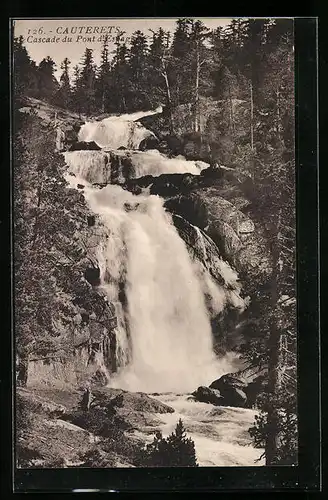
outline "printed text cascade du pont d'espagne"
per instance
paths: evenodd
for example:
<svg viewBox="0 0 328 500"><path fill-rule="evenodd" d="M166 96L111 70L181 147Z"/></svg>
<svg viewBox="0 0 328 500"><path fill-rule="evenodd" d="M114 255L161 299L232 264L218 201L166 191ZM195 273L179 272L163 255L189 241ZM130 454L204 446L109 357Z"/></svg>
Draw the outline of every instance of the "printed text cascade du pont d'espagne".
<svg viewBox="0 0 328 500"><path fill-rule="evenodd" d="M114 42L118 37L122 41L129 41L127 37L126 38L118 26L73 26L69 27L63 26L58 26L53 29L47 29L42 26L38 28L30 28L27 30L26 43L57 43L61 42L72 43L79 43L77 42L88 43L103 42L106 38L108 42Z"/></svg>

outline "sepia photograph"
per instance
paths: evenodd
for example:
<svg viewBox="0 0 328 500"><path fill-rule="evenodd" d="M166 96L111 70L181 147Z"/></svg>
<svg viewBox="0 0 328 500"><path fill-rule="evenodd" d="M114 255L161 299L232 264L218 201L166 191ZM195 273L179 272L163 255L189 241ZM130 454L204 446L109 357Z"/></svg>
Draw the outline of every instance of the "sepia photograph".
<svg viewBox="0 0 328 500"><path fill-rule="evenodd" d="M298 466L296 235L294 18L202 18L14 19L12 25L12 126L13 296L15 463L17 469Z"/></svg>

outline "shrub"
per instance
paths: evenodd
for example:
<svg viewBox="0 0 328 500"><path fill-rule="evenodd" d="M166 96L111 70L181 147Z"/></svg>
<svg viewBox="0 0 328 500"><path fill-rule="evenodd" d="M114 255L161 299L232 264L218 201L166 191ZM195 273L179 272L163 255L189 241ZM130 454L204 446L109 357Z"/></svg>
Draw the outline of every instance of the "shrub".
<svg viewBox="0 0 328 500"><path fill-rule="evenodd" d="M179 419L174 432L166 438L163 438L161 431L156 432L153 442L147 446L143 453L142 460L142 465L146 466L179 467L194 467L198 466L197 462L194 442L189 438L186 437L186 433L181 419Z"/></svg>

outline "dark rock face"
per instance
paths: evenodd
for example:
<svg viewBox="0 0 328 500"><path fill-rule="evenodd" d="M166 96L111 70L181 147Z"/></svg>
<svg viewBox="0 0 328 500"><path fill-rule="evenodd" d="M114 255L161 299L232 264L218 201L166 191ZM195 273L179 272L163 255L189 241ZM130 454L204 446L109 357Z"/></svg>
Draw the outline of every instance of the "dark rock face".
<svg viewBox="0 0 328 500"><path fill-rule="evenodd" d="M173 196L165 201L165 206L172 212L180 215L196 226L205 231L218 247L223 258L239 272L246 273L252 280L258 276L269 277L271 272L271 264L268 246L264 236L264 229L257 224L256 226L252 219L236 207L241 206L244 198L235 187L229 188L230 195L237 196L229 201L227 194L228 188L218 185L207 187L201 185L192 189L190 193L182 196ZM151 187L154 191L156 183Z"/></svg>
<svg viewBox="0 0 328 500"><path fill-rule="evenodd" d="M250 408L255 407L257 398L265 389L267 382L267 368L249 367L238 372L225 375L214 381L209 387L213 389L217 389L224 398L224 406L240 406Z"/></svg>
<svg viewBox="0 0 328 500"><path fill-rule="evenodd" d="M78 141L69 145L68 150L68 151L87 150L101 150L101 146L100 148L94 141L88 142L82 141Z"/></svg>
<svg viewBox="0 0 328 500"><path fill-rule="evenodd" d="M200 386L197 390L192 393L192 394L196 400L200 402L209 403L217 406L221 406L224 405L224 398L223 398L218 390L204 386Z"/></svg>
<svg viewBox="0 0 328 500"><path fill-rule="evenodd" d="M153 135L142 140L139 146L139 150L144 151L152 149L158 149L159 144L159 140L155 137Z"/></svg>
<svg viewBox="0 0 328 500"><path fill-rule="evenodd" d="M247 397L245 391L247 384L233 375L229 374L216 380L209 385L210 389L214 389L218 390L223 398L223 403L220 403L224 406L228 406L245 407Z"/></svg>
<svg viewBox="0 0 328 500"><path fill-rule="evenodd" d="M245 389L246 394L247 398L247 406L248 408L252 408L256 406L257 400L257 399L261 393L265 390L267 383L267 377L264 375L259 375L251 382L248 385Z"/></svg>
<svg viewBox="0 0 328 500"><path fill-rule="evenodd" d="M181 174L178 173L174 174L163 174L153 179L152 185L150 189L150 194L158 194L164 197L173 196L184 193L188 193L192 186L196 176L192 174L187 173Z"/></svg>
<svg viewBox="0 0 328 500"><path fill-rule="evenodd" d="M95 216L93 215L89 216L88 215L87 220L88 226L91 227L95 225Z"/></svg>
<svg viewBox="0 0 328 500"><path fill-rule="evenodd" d="M93 286L99 286L100 284L100 268L90 267L85 270L84 275L85 279Z"/></svg>

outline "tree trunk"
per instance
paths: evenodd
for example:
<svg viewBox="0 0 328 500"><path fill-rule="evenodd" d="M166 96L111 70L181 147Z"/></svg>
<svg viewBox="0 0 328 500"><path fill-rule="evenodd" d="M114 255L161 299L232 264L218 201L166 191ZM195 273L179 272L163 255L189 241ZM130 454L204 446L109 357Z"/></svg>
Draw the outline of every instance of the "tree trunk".
<svg viewBox="0 0 328 500"><path fill-rule="evenodd" d="M250 117L250 130L251 146L252 152L254 149L254 126L253 122L254 118L254 110L253 91L253 85L251 80L250 87L250 103L251 107L250 112L251 116Z"/></svg>
<svg viewBox="0 0 328 500"><path fill-rule="evenodd" d="M230 82L228 84L229 100L230 116L230 120L232 133L233 139L235 135L235 130L233 112L233 108L232 99Z"/></svg>
<svg viewBox="0 0 328 500"><path fill-rule="evenodd" d="M279 142L281 140L281 136L280 131L281 130L280 125L280 93L278 88L276 92L277 100L277 134Z"/></svg>
<svg viewBox="0 0 328 500"><path fill-rule="evenodd" d="M273 271L271 281L271 308L270 329L268 347L269 351L268 374L268 394L271 399L275 401L280 385L279 369L280 355L281 332L278 325L278 320L276 312L279 295L278 290L279 260L280 261L278 237L281 219L281 212L275 227L270 237L270 241ZM275 404L271 405L269 400L267 419L268 428L267 432L265 449L266 465L273 465L277 463L278 441L278 431L279 417L277 408Z"/></svg>
<svg viewBox="0 0 328 500"><path fill-rule="evenodd" d="M31 249L34 250L36 245L38 233L39 223L39 211L41 204L42 195L43 183L43 177L39 182L38 188L37 191L37 213L36 213L34 225L33 230L33 235Z"/></svg>
<svg viewBox="0 0 328 500"><path fill-rule="evenodd" d="M167 106L169 110L170 131L171 134L174 134L174 126L172 112L172 100L169 82L166 68L165 67L163 63L162 77L163 76L165 83L166 94Z"/></svg>
<svg viewBox="0 0 328 500"><path fill-rule="evenodd" d="M194 130L195 132L199 132L200 130L199 115L199 91L200 71L201 63L200 63L199 42L197 42L196 53L196 70L195 91L195 99L194 120Z"/></svg>
<svg viewBox="0 0 328 500"><path fill-rule="evenodd" d="M103 114L105 111L105 93L103 89L102 94L102 102L101 106L102 112Z"/></svg>
<svg viewBox="0 0 328 500"><path fill-rule="evenodd" d="M17 376L17 385L21 387L26 387L27 383L28 375L28 356L26 355L21 355L19 361L18 359Z"/></svg>

